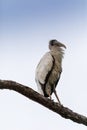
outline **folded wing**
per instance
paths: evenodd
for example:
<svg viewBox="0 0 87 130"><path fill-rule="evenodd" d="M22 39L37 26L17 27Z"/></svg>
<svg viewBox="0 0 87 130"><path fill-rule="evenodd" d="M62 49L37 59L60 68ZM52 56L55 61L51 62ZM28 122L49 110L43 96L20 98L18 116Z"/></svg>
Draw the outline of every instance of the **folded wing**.
<svg viewBox="0 0 87 130"><path fill-rule="evenodd" d="M51 54L49 53L51 52L49 52L45 54L40 61L36 69L36 73L35 78L37 83L39 87L39 91L40 92L43 94L43 92L41 92L43 90L40 90L41 88L41 84L43 84L44 86L47 76L51 70L53 66L53 58Z"/></svg>

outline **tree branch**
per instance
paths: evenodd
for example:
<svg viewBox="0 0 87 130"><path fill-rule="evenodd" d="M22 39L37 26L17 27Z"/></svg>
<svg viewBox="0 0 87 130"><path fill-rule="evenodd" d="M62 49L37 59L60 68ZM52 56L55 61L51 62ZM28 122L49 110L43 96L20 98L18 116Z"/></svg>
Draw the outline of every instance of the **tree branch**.
<svg viewBox="0 0 87 130"><path fill-rule="evenodd" d="M86 117L75 112L74 112L68 108L67 108L62 105L57 104L59 103L54 102L47 98L46 98L38 93L32 89L28 87L13 81L4 80L0 80L0 89L8 89L13 90L21 94L34 101L44 106L45 107L46 107L51 110L57 113L63 117L67 119L69 119L77 123L79 123L87 126L87 117Z"/></svg>

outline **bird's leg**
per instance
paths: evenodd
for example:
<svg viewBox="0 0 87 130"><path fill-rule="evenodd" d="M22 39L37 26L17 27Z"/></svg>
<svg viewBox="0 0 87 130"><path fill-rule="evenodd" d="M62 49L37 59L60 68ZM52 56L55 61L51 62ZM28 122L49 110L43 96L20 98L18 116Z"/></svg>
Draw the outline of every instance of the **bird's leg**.
<svg viewBox="0 0 87 130"><path fill-rule="evenodd" d="M59 99L56 91L54 87L54 93L57 99L59 104L61 104L60 100Z"/></svg>
<svg viewBox="0 0 87 130"><path fill-rule="evenodd" d="M50 93L49 96L50 100L52 100Z"/></svg>
<svg viewBox="0 0 87 130"><path fill-rule="evenodd" d="M46 93L49 97L51 101L52 100L51 95L51 89L50 85L47 85L45 88Z"/></svg>

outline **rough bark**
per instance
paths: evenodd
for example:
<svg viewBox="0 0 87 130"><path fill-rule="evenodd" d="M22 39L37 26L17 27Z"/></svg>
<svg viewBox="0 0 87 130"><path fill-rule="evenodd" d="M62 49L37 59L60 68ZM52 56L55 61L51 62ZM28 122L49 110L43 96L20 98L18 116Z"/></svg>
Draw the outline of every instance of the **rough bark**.
<svg viewBox="0 0 87 130"><path fill-rule="evenodd" d="M75 112L74 112L68 108L63 106L64 105L59 105L58 103L54 102L47 98L46 98L35 91L29 87L23 85L13 81L4 80L0 80L0 89L8 89L13 90L21 94L34 101L44 106L45 107L46 107L51 110L57 113L61 116L67 119L69 119L77 123L82 124L87 126L87 117L86 117Z"/></svg>

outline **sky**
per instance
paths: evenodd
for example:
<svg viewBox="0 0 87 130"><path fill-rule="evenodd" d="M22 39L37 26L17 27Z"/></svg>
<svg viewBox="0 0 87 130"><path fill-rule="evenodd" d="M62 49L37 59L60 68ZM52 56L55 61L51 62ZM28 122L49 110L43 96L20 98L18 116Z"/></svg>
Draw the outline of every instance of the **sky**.
<svg viewBox="0 0 87 130"><path fill-rule="evenodd" d="M37 91L37 86L35 82L35 70L38 63L40 59L48 50L48 44L49 40L53 39L57 39L59 41L63 43L67 46L64 57L62 67L63 65L63 71L59 83L57 87L57 92L60 98L60 100L64 106L69 108L76 112L87 116L87 105L86 101L87 97L87 78L86 80L87 74L87 57L86 59L87 53L87 0L1 0L0 3L0 79L8 80L12 80L28 86L32 88ZM0 90L0 130L31 130L35 129L42 130L47 129L53 130L57 129L64 130L62 129L71 130L87 130L86 126L84 126L63 118L59 115L36 103L17 93L13 91L5 90ZM54 95L52 95L53 99L56 101Z"/></svg>

